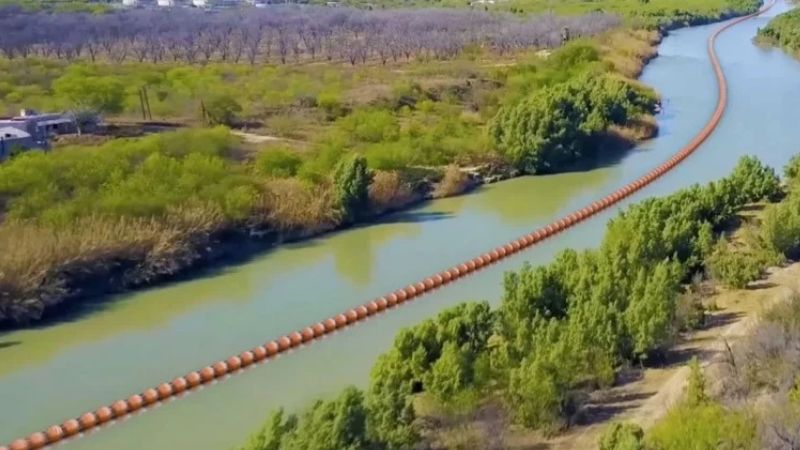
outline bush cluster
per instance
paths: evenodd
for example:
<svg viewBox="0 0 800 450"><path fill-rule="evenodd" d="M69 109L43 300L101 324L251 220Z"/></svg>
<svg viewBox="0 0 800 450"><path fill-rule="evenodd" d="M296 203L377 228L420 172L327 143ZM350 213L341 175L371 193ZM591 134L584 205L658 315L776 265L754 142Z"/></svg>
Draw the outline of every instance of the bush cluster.
<svg viewBox="0 0 800 450"><path fill-rule="evenodd" d="M399 332L391 349L376 361L365 395L366 418L360 443L370 441L379 448L411 448L419 437L414 425L413 396L423 393L445 404L467 397L496 395L502 398L516 421L527 427L556 431L575 412L589 389L613 383L616 370L626 361L645 359L671 342L680 324L676 312L683 281L703 267L704 260L713 252L716 236L739 208L748 203L777 196L780 188L775 173L753 158L743 158L729 177L703 187L695 186L663 198L645 200L612 220L599 249L580 253L570 250L561 253L552 264L541 267L526 266L505 276L502 304L494 311L485 303L465 303L441 312L437 317ZM629 442L629 429L620 429L612 441ZM722 417L718 411L708 411L709 417ZM333 422L348 421L345 412ZM250 446L247 450L262 450L267 447Z"/></svg>

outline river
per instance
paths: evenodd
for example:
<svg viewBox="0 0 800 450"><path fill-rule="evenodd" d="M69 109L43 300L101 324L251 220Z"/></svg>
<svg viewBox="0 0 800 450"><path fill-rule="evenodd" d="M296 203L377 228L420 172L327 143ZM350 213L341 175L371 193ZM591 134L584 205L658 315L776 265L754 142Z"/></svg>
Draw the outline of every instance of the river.
<svg viewBox="0 0 800 450"><path fill-rule="evenodd" d="M483 252L603 196L663 162L696 134L712 113L716 99L716 88L704 45L716 24L673 31L659 47L660 56L649 64L640 80L660 91L664 109L659 115L660 135L607 166L589 171L537 177L525 177L487 186L470 195L432 202L373 224L282 247L240 265L221 269L197 278L88 304L83 312L55 323L0 335L0 442L6 442L121 398L332 315ZM671 172L622 203L532 248L424 297L236 375L93 432L92 436L64 443L70 449L220 450L236 446L261 424L271 409L280 406L298 408L351 384L365 386L373 360L390 346L396 332L461 301L486 299L495 304L500 300L502 272L520 267L524 262L545 263L560 249L593 247L602 237L607 220L631 202L668 193L697 182L706 182L727 175L741 155L753 154L779 169L800 149L800 132L794 108L800 104L800 63L778 50L757 48L750 39L773 16L790 8L781 2L765 15L738 25L721 36L716 46L730 85L729 109L718 129L699 150Z"/></svg>

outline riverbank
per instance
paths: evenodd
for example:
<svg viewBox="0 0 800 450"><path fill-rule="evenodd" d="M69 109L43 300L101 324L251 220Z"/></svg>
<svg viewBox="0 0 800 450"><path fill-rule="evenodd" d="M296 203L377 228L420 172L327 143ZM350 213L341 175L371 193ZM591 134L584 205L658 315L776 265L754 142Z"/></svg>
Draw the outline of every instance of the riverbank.
<svg viewBox="0 0 800 450"><path fill-rule="evenodd" d="M800 30L800 9L794 9L777 16L768 23L767 26L759 30L755 41L762 44L781 48L788 53L800 58L800 33L797 32Z"/></svg>

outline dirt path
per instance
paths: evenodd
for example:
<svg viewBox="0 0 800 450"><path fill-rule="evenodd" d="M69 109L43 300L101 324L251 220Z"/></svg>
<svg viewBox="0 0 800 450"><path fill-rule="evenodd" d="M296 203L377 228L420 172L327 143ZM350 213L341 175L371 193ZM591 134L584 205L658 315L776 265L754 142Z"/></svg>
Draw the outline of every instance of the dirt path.
<svg viewBox="0 0 800 450"><path fill-rule="evenodd" d="M767 307L800 287L800 262L785 267L772 269L766 279L753 284L749 289L725 291L714 295L713 299L719 309L711 314L705 328L693 334L671 352L670 362L661 368L631 371L619 386L597 393L588 405L583 425L578 425L563 435L537 444L520 442L512 448L523 450L597 450L599 437L606 426L613 421L632 421L645 428L650 427L659 419L681 398L689 371L686 362L696 355L705 369L721 362L727 352L727 345L735 345L737 339L748 334L756 322L759 313Z"/></svg>

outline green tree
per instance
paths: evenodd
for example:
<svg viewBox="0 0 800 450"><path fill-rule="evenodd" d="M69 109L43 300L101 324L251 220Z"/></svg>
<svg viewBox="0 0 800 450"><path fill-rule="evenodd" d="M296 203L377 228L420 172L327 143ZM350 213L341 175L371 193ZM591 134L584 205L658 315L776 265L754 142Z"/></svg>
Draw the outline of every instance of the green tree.
<svg viewBox="0 0 800 450"><path fill-rule="evenodd" d="M568 81L543 88L524 99L501 108L490 123L489 134L497 148L521 170L527 173L537 173L557 171L585 156L592 156L594 150L588 139L606 130L609 125L625 123L630 116L651 110L655 104L655 98L621 80L597 73L588 73L573 78Z"/></svg>
<svg viewBox="0 0 800 450"><path fill-rule="evenodd" d="M707 266L713 276L721 281L727 286L738 289L743 289L751 282L759 279L766 264L763 258L749 250L744 248L734 248L723 238L718 241L712 253L707 260Z"/></svg>
<svg viewBox="0 0 800 450"><path fill-rule="evenodd" d="M205 111L209 124L214 125L221 125L232 126L236 124L238 120L238 116L242 111L242 107L234 97L228 94L221 93L212 96L208 101L204 102Z"/></svg>
<svg viewBox="0 0 800 450"><path fill-rule="evenodd" d="M287 178L295 176L298 172L303 163L303 159L290 149L277 148L279 149L268 149L260 152L256 158L254 165L257 172L266 176L280 178Z"/></svg>
<svg viewBox="0 0 800 450"><path fill-rule="evenodd" d="M372 178L372 174L367 165L366 158L356 155L351 157L343 159L336 167L334 173L334 181L336 196L339 203L345 215L347 221L353 221L367 213L369 201L368 188Z"/></svg>
<svg viewBox="0 0 800 450"><path fill-rule="evenodd" d="M250 436L247 442L241 448L241 450L281 450L285 448L283 444L285 438L294 431L297 425L297 417L293 415L285 416L283 409L277 409L270 417L262 429Z"/></svg>
<svg viewBox="0 0 800 450"><path fill-rule="evenodd" d="M636 357L643 358L650 352L668 343L674 332L673 327L675 313L676 301L678 296L682 272L678 263L658 263L651 271L640 270L624 315L626 327L631 339L632 351Z"/></svg>
<svg viewBox="0 0 800 450"><path fill-rule="evenodd" d="M637 425L630 423L623 423L615 422L608 426L604 432L600 441L599 450L644 450L643 440L644 434L642 428Z"/></svg>
<svg viewBox="0 0 800 450"><path fill-rule="evenodd" d="M751 156L743 156L739 160L732 174L728 177L735 186L740 199L741 204L764 200L776 200L782 192L779 178L773 169L765 165L755 157Z"/></svg>
<svg viewBox="0 0 800 450"><path fill-rule="evenodd" d="M79 126L83 125L92 120L93 116L101 114L112 114L122 112L125 98L125 88L119 78L111 76L98 76L78 66L54 81L52 87L57 97L61 98L76 115L79 119Z"/></svg>
<svg viewBox="0 0 800 450"><path fill-rule="evenodd" d="M525 427L540 428L549 433L559 429L563 423L562 417L565 411L567 400L567 394L563 379L559 379L559 373L542 358L535 357L524 360L518 369L511 370L509 385L506 394L507 401L516 421Z"/></svg>
<svg viewBox="0 0 800 450"><path fill-rule="evenodd" d="M368 432L372 439L378 441L386 443L388 448L397 450L410 448L419 438L418 433L413 426L413 422L416 417L411 397L414 390L413 377L408 366L397 350L394 349L388 353L381 355L372 369L370 376L370 383L366 398Z"/></svg>
<svg viewBox="0 0 800 450"><path fill-rule="evenodd" d="M472 378L470 359L466 352L458 347L455 342L447 342L442 349L442 354L432 366L429 381L426 386L427 390L436 396L441 401L446 401L452 398L463 390L470 382Z"/></svg>
<svg viewBox="0 0 800 450"><path fill-rule="evenodd" d="M691 406L698 406L708 403L709 399L706 392L706 379L697 357L693 357L688 366L689 368L689 373L685 395L685 402Z"/></svg>
<svg viewBox="0 0 800 450"><path fill-rule="evenodd" d="M762 217L762 221L759 231L761 237L765 244L778 253L791 257L795 257L799 248L800 250L800 200L800 195L792 193L787 199L778 204L767 206Z"/></svg>
<svg viewBox="0 0 800 450"><path fill-rule="evenodd" d="M798 177L800 177L800 154L795 154L790 160L784 168L784 172L785 176L790 183L793 183L798 180Z"/></svg>

